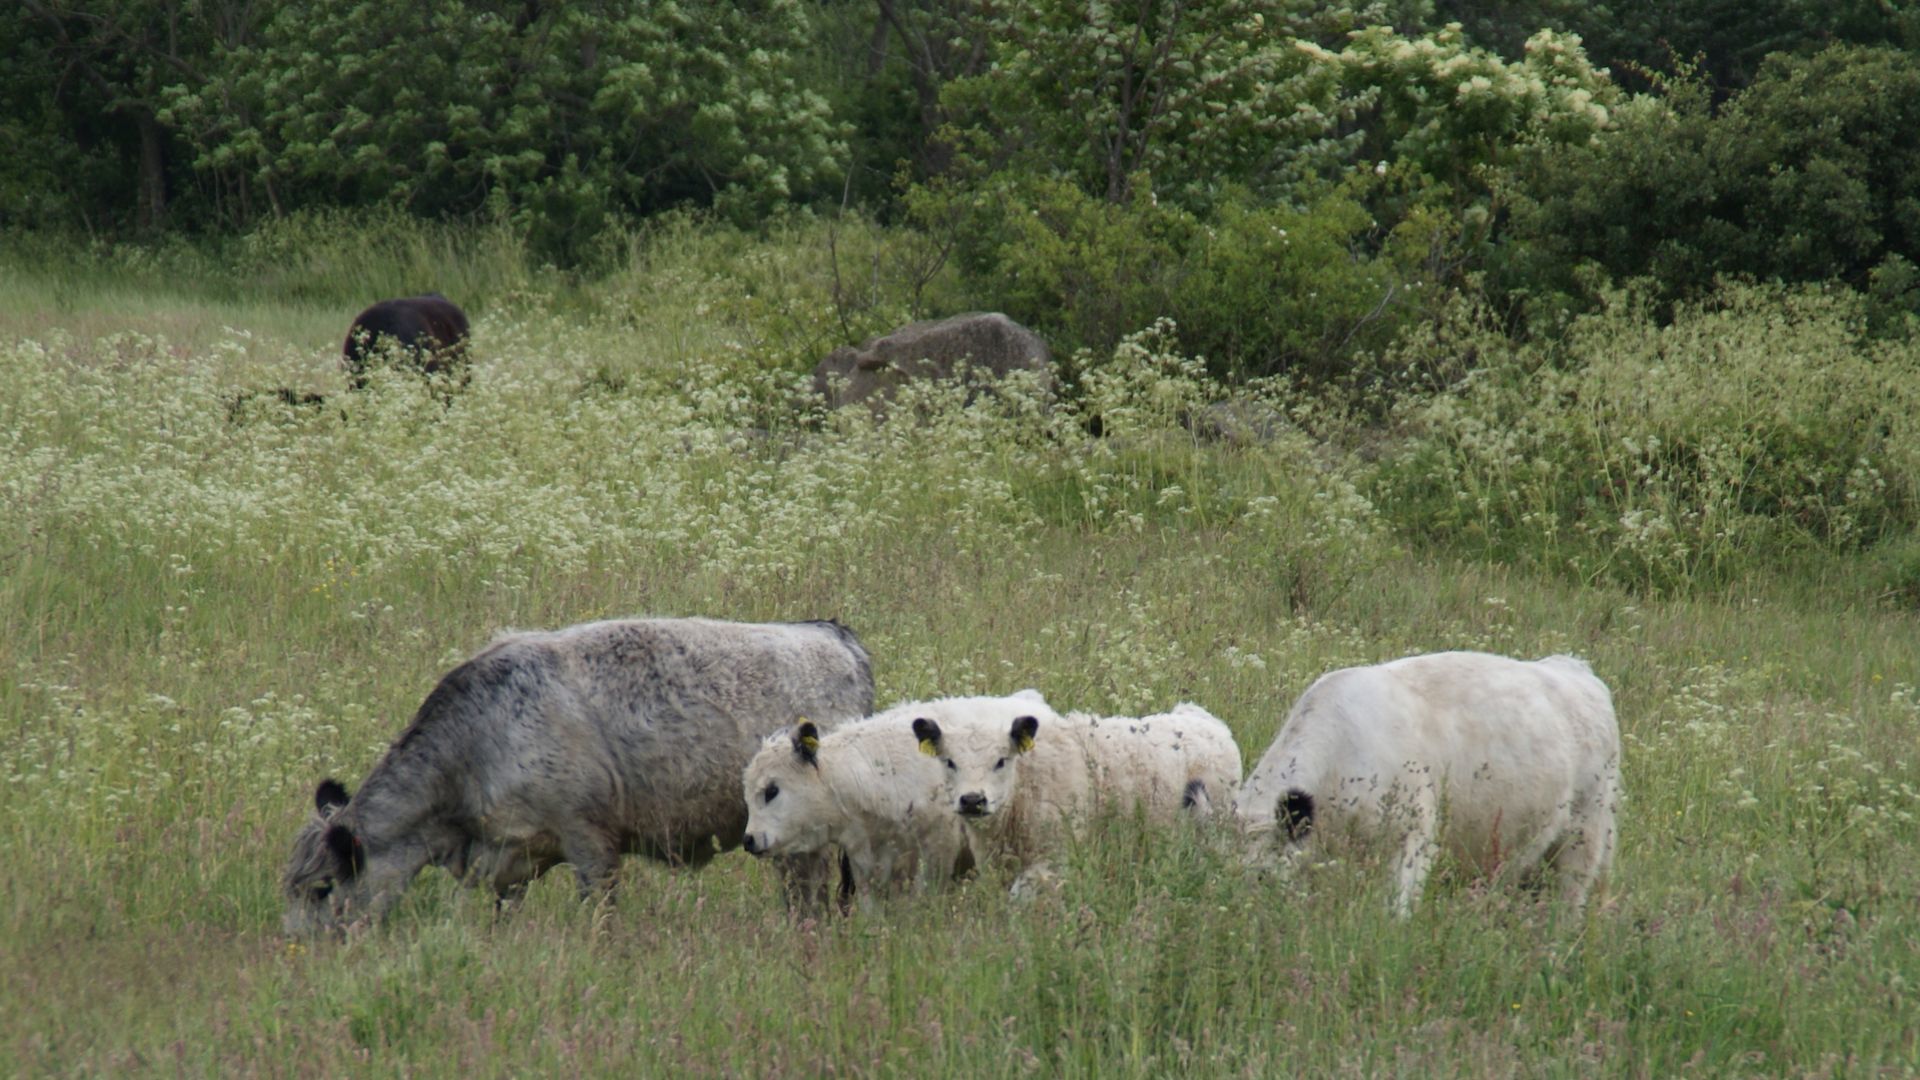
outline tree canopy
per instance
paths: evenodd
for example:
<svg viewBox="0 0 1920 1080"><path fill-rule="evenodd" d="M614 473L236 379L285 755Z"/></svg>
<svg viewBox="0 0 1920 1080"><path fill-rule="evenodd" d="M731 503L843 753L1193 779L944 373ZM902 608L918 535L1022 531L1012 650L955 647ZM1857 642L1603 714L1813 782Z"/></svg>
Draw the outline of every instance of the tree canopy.
<svg viewBox="0 0 1920 1080"><path fill-rule="evenodd" d="M505 222L556 264L584 264L609 228L688 206L750 225L788 207L853 205L929 236L970 305L1003 307L1074 345L1109 345L1167 315L1220 369L1246 374L1346 371L1457 290L1484 294L1515 334L1542 331L1591 306L1606 283L1649 277L1662 304L1684 303L1726 276L1836 284L1870 293L1879 331L1903 332L1915 313L1919 228L1910 133L1920 102L1914 14L1868 0L1640 3L1239 0L488 0L387 5L366 0L298 0L269 7L230 0L23 0L0 13L0 137L0 228L77 229L106 240L181 232L219 238L302 213L377 209L437 220Z"/></svg>

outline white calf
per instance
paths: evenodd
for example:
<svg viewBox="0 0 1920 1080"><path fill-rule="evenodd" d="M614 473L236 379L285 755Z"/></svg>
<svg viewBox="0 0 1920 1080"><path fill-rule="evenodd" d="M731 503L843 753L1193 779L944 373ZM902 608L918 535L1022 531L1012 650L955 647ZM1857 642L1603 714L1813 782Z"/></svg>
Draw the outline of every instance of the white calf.
<svg viewBox="0 0 1920 1080"><path fill-rule="evenodd" d="M1238 794L1235 812L1254 842L1264 848L1277 830L1293 846L1319 831L1383 835L1399 847L1395 909L1404 916L1415 906L1439 846L1481 873L1517 876L1552 870L1563 898L1577 907L1612 863L1621 748L1609 690L1582 660L1559 655L1529 662L1481 653L1446 652L1327 673L1307 689Z"/></svg>
<svg viewBox="0 0 1920 1080"><path fill-rule="evenodd" d="M1107 806L1126 812L1141 807L1150 817L1166 820L1186 809L1206 813L1215 797L1234 791L1240 776L1240 754L1229 728L1198 705L1182 704L1169 713L1141 718L1099 718L1077 713L1062 718L1033 690L1005 697L956 698L932 703L911 724L922 751L944 765L949 809L965 820L976 835L976 850L1029 867L1058 831L1087 820Z"/></svg>
<svg viewBox="0 0 1920 1080"><path fill-rule="evenodd" d="M941 766L916 751L907 725L922 706L916 703L822 733L806 721L768 736L743 773L748 817L744 847L757 856L800 855L838 845L846 856L855 894L863 908L870 908L876 897L912 881L922 888L943 886L971 864L964 828L945 803Z"/></svg>

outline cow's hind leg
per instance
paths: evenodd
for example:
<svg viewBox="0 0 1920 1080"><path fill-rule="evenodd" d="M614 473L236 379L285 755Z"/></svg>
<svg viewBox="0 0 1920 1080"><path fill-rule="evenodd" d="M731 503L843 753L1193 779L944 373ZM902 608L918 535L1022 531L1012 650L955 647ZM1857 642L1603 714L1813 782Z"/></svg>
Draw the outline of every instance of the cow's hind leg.
<svg viewBox="0 0 1920 1080"><path fill-rule="evenodd" d="M1429 830L1411 828L1403 838L1397 861L1393 913L1400 918L1408 918L1418 902L1435 858L1435 844Z"/></svg>
<svg viewBox="0 0 1920 1080"><path fill-rule="evenodd" d="M523 900L531 883L561 862L561 858L549 856L536 858L523 851L502 857L502 864L491 882L495 897L495 914L500 916L515 907Z"/></svg>
<svg viewBox="0 0 1920 1080"><path fill-rule="evenodd" d="M1577 842L1578 838L1570 811L1563 806L1556 809L1543 825L1525 843L1509 853L1494 870L1494 881L1503 884L1513 884L1533 892L1543 891L1547 883L1547 875L1558 864L1568 844Z"/></svg>
<svg viewBox="0 0 1920 1080"><path fill-rule="evenodd" d="M1393 911L1398 918L1408 918L1420 899L1437 854L1439 816L1438 797L1430 785L1415 792L1403 805L1391 808L1388 819L1404 814L1405 829L1397 859Z"/></svg>
<svg viewBox="0 0 1920 1080"><path fill-rule="evenodd" d="M560 839L565 860L574 867L582 900L612 900L620 856L620 847L616 841L601 830L584 823Z"/></svg>
<svg viewBox="0 0 1920 1080"><path fill-rule="evenodd" d="M1612 861L1615 838L1613 816L1609 811L1586 815L1571 827L1562 845L1553 858L1556 881L1561 899L1575 909L1582 907L1593 884L1606 873Z"/></svg>

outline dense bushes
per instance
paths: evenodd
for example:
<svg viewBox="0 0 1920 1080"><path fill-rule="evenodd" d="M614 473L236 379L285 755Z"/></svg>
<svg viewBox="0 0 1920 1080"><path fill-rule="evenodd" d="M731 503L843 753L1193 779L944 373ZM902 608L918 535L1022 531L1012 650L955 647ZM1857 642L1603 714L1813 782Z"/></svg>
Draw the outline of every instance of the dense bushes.
<svg viewBox="0 0 1920 1080"><path fill-rule="evenodd" d="M231 1L127 0L91 5L35 0L0 16L0 36L19 43L0 63L0 132L18 152L0 163L0 227L83 226L99 236L173 228L226 235L292 216L379 208L433 220L481 220L514 230L540 259L598 274L635 221L690 204L756 227L794 206L847 202L885 222L911 221L957 272L947 307L1002 308L1054 334L1062 348L1103 348L1165 316L1222 376L1365 377L1400 326L1425 320L1445 293L1489 289L1510 330L1551 335L1610 283L1650 276L1659 318L1727 276L1842 283L1873 295L1873 331L1904 335L1920 305L1920 163L1907 135L1920 102L1910 17L1864 4L1771 3L1734 21L1712 3L1594 9L1554 0L1499 6L1424 0L979 3L975 0L798 0L381 5L352 0L307 0L268 8ZM937 256L911 269L916 296L940 271Z"/></svg>
<svg viewBox="0 0 1920 1080"><path fill-rule="evenodd" d="M1920 72L1909 53L1883 48L1833 47L1810 57L1779 55L1767 63L1752 86L1716 110L1702 81L1683 75L1663 84L1662 96L1639 98L1617 112L1617 126L1601 138L1547 147L1511 177L1512 219L1503 250L1495 257L1497 286L1551 311L1584 292L1578 281L1582 267L1617 278L1649 276L1661 302L1701 297L1722 273L1785 281L1839 280L1875 295L1877 329L1904 331L1904 314L1920 310L1911 265L1920 255L1920 149L1910 135L1920 111Z"/></svg>
<svg viewBox="0 0 1920 1080"><path fill-rule="evenodd" d="M1227 191L1204 216L1140 191L1116 205L1057 178L999 187L991 195L942 193L915 203L921 213L949 215L939 226L956 234L956 261L975 306L995 308L1044 331L1063 348L1110 349L1128 334L1165 317L1178 325L1182 347L1207 359L1214 375L1231 380L1286 373L1321 381L1338 380L1388 342L1408 311L1419 311L1436 278L1428 257L1453 239L1449 219L1423 210L1411 213L1395 228L1386 228L1370 213L1363 196L1387 186L1369 174L1318 196L1302 207L1264 202L1243 191Z"/></svg>
<svg viewBox="0 0 1920 1080"><path fill-rule="evenodd" d="M204 86L174 91L167 115L194 137L202 169L233 169L256 180L272 205L389 204L430 215L487 211L523 214L539 247L569 259L618 212L651 212L691 197L741 209L764 210L837 170L840 151L824 99L794 83L791 58L809 33L804 12L790 0L741 5L683 0L638 13L611 8L501 4L371 5L343 0L313 0L265 22L258 42L231 52Z"/></svg>
<svg viewBox="0 0 1920 1080"><path fill-rule="evenodd" d="M821 93L800 83L799 59L813 40L808 8L797 0L621 2L567 5L510 2L394 4L325 0L262 6L233 1L121 0L102 5L35 0L0 15L0 36L20 46L0 61L0 96L11 153L0 165L0 195L18 190L62 215L53 222L25 215L12 198L0 206L0 224L226 230L305 209L388 206L426 217L510 214L551 258L572 262L613 219L693 202L753 217L780 203L838 190L844 131Z"/></svg>
<svg viewBox="0 0 1920 1080"><path fill-rule="evenodd" d="M1408 36L1379 25L1350 31L1338 51L1315 43L1312 32L1340 24L1339 12L1271 20L1237 3L1185 7L1115 6L1086 23L1061 3L1028 4L1005 19L988 71L950 86L956 166L949 175L915 188L908 200L921 227L954 235L957 263L978 306L1002 308L1061 336L1068 347L1110 348L1124 335L1164 315L1178 321L1185 344L1229 376L1301 375L1320 381L1342 378L1382 346L1434 285L1454 287L1491 234L1490 194L1497 174L1526 146L1589 142L1603 129L1616 94L1572 41L1547 32L1534 36L1520 62L1507 62L1465 40L1456 26Z"/></svg>
<svg viewBox="0 0 1920 1080"><path fill-rule="evenodd" d="M1455 543L1495 556L1657 590L1689 590L1811 552L1850 552L1915 528L1920 512L1920 347L1867 339L1864 300L1843 290L1728 285L1703 302L1682 306L1665 327L1650 319L1642 294L1610 292L1603 310L1574 320L1562 347L1512 344L1493 332L1463 329L1443 347L1437 338L1408 346L1409 362L1432 363L1424 349L1479 348L1479 365L1453 389L1399 406L1399 442L1380 468L1376 500L1409 534Z"/></svg>

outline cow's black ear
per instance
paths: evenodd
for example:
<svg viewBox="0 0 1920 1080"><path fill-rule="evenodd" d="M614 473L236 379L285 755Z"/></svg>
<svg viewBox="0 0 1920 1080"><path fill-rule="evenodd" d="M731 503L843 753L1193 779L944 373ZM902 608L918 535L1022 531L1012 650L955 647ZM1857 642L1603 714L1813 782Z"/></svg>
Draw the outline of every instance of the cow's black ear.
<svg viewBox="0 0 1920 1080"><path fill-rule="evenodd" d="M1011 725L1010 736L1016 751L1023 753L1032 749L1039 725L1037 717L1031 716L1022 716L1015 719Z"/></svg>
<svg viewBox="0 0 1920 1080"><path fill-rule="evenodd" d="M363 869L365 861L364 849L359 839L347 826L336 824L328 828L323 838L334 859L339 880L347 880L355 876Z"/></svg>
<svg viewBox="0 0 1920 1080"><path fill-rule="evenodd" d="M350 800L350 794L343 784L330 777L320 782L315 793L315 810L323 817L329 816L338 809L345 806Z"/></svg>
<svg viewBox="0 0 1920 1080"><path fill-rule="evenodd" d="M803 720L795 727L792 741L797 756L806 764L816 764L820 737L819 731L816 725L810 721Z"/></svg>
<svg viewBox="0 0 1920 1080"><path fill-rule="evenodd" d="M931 719L918 718L912 721L912 730L918 743L920 751L928 756L938 756L942 732L938 724Z"/></svg>

